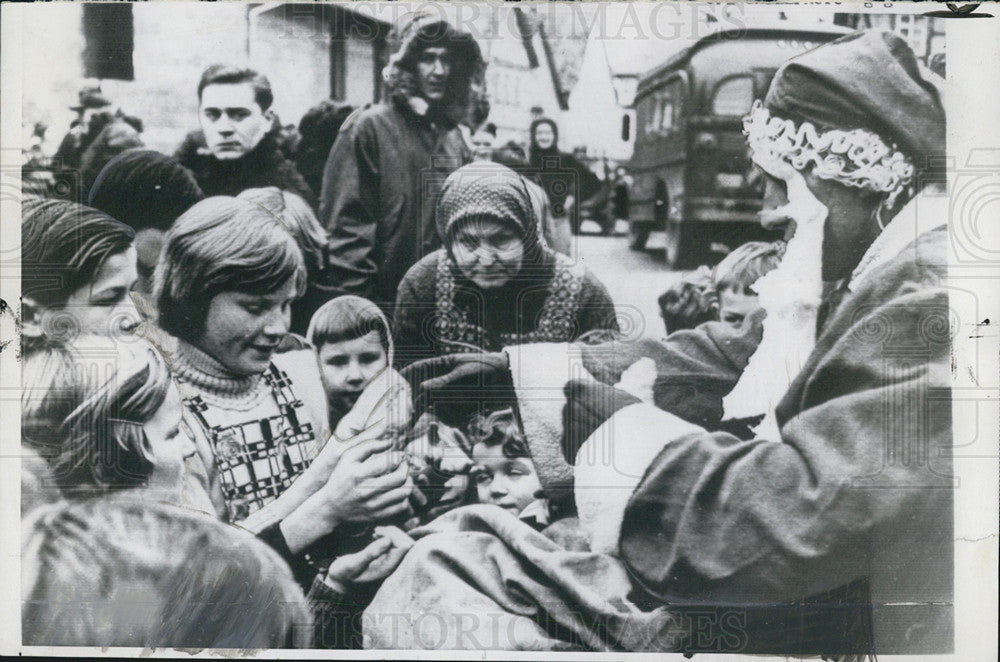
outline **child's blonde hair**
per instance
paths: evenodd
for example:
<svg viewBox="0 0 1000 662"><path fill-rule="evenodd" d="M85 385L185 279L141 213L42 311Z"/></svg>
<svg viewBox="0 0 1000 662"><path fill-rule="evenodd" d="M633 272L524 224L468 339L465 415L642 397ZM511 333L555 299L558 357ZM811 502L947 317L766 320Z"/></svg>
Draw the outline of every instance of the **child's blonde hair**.
<svg viewBox="0 0 1000 662"><path fill-rule="evenodd" d="M26 645L248 648L281 648L293 643L305 647L311 640L311 616L289 569L276 552L247 532L224 524L204 514L186 511L168 504L117 497L56 504L37 508L22 524L22 636Z"/></svg>
<svg viewBox="0 0 1000 662"><path fill-rule="evenodd" d="M773 243L761 242L749 242L741 245L728 254L713 270L712 277L718 294L729 289L740 294L752 294L749 288L761 277L779 265L785 250L785 242L778 241Z"/></svg>
<svg viewBox="0 0 1000 662"><path fill-rule="evenodd" d="M154 468L143 426L163 405L172 382L167 364L157 350L143 339L121 342L84 336L74 346L53 342L28 354L24 363L22 381L22 442L47 460L55 482L66 495L81 496L88 492L97 493L143 485ZM77 347L90 347L86 355ZM108 351L93 351L102 346Z"/></svg>

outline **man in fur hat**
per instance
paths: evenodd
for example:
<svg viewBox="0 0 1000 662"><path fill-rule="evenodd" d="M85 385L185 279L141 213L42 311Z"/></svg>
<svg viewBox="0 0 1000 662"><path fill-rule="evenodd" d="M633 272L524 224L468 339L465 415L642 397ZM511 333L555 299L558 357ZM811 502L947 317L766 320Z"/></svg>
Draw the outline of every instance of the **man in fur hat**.
<svg viewBox="0 0 1000 662"><path fill-rule="evenodd" d="M781 264L754 285L766 314L759 346L752 354L738 350L741 336L710 322L651 346L620 341L603 348L574 345L520 345L497 353L439 358L410 371L432 375L421 388L460 392L473 383L513 387L524 432L546 494L568 489L590 543L591 557L536 553L544 544L503 525L503 545L493 545L482 522L439 524L442 533L421 538L383 589L385 596L419 595L415 611L433 611L468 639L489 633L463 631L452 615L475 603L501 623L530 619L520 640L551 650L577 638L591 649L854 655L951 652L954 646L953 505L947 203L941 188L946 126L939 78L920 67L905 41L885 31L856 32L799 56L778 69L765 100L744 121L753 160L767 178L762 224L785 229L788 246ZM655 370L625 370L638 349L655 360ZM490 553L490 568L470 558L475 545ZM737 433L719 419L753 421ZM385 631L374 627L369 638L377 644ZM383 605L381 592L370 609Z"/></svg>
<svg viewBox="0 0 1000 662"><path fill-rule="evenodd" d="M481 92L484 65L478 45L469 33L460 32L442 20L419 14L399 29L400 46L383 73L385 82L384 101L354 114L344 122L325 166L319 218L330 233L329 256L333 282L340 282L341 294L356 294L377 302L384 309L392 309L399 283L409 267L441 245L432 216L442 183L452 171L471 161L471 155L457 126L465 118L475 89Z"/></svg>

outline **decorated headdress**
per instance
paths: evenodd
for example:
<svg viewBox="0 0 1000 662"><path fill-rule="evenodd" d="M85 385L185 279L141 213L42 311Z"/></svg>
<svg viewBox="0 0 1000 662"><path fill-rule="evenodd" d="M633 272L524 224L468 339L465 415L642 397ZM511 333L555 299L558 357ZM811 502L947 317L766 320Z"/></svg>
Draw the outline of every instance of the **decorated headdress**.
<svg viewBox="0 0 1000 662"><path fill-rule="evenodd" d="M943 165L945 153L945 116L936 76L920 67L905 41L889 32L862 30L791 59L776 73L764 103L757 102L744 120L744 129L755 161L783 160L798 170L809 168L819 178L887 195L890 208L903 193L907 197Z"/></svg>

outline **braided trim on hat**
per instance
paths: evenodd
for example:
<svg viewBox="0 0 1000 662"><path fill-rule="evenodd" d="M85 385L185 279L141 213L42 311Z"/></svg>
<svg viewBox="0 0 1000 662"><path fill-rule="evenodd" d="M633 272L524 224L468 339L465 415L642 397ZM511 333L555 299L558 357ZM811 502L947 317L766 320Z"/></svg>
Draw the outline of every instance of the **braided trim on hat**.
<svg viewBox="0 0 1000 662"><path fill-rule="evenodd" d="M743 120L743 133L747 136L754 160L763 163L773 159L785 161L800 172L812 164L812 173L820 178L876 192L888 193L887 206L891 209L897 198L914 182L915 168L909 158L894 145L888 146L877 134L861 129L819 132L811 122L804 122L799 126L790 120L772 116L758 99Z"/></svg>

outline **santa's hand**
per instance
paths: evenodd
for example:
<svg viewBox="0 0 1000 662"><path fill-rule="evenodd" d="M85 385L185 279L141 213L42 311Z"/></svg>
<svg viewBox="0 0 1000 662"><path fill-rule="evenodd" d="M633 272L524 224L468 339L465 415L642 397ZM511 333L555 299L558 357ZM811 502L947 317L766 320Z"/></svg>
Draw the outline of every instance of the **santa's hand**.
<svg viewBox="0 0 1000 662"><path fill-rule="evenodd" d="M503 386L505 382L509 384L509 366L507 354L500 352L483 352L481 353L453 354L419 361L403 369L402 374L413 387L415 412L423 412L433 401L437 393L446 390L475 395L479 398L485 397L484 389Z"/></svg>
<svg viewBox="0 0 1000 662"><path fill-rule="evenodd" d="M796 233L813 228L822 227L828 213L827 207L820 202L809 188L801 172L782 159L772 159L765 162L754 162L771 176L784 182L788 204L775 209L761 211L760 217L762 226L768 229L776 228L791 222L795 223Z"/></svg>
<svg viewBox="0 0 1000 662"><path fill-rule="evenodd" d="M467 353L447 355L415 362L402 370L402 375L412 385L423 391L432 391L451 386L464 386L480 384L508 369L508 358L503 352L483 352L481 353Z"/></svg>

